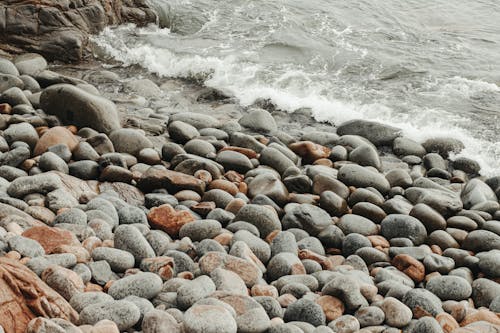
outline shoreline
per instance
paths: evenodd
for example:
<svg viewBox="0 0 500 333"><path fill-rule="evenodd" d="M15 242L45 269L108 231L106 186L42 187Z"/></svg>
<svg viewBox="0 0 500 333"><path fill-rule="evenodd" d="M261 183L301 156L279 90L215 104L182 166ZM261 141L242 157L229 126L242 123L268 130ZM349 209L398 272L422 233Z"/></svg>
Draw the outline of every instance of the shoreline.
<svg viewBox="0 0 500 333"><path fill-rule="evenodd" d="M404 137L397 128L361 119L334 125L315 121L308 110L291 113L254 107L244 108L213 90L185 80L160 78L139 67L127 67L95 61L72 65L48 64L39 55L27 54L10 61L0 59L0 170L0 302L11 306L0 306L0 331L19 333L26 331L121 332L140 330L145 333L180 332L330 333L334 332L385 333L464 333L500 330L500 177L478 177L479 163L465 157L450 161L449 154L463 149L463 143L452 138L430 139L421 144Z"/></svg>

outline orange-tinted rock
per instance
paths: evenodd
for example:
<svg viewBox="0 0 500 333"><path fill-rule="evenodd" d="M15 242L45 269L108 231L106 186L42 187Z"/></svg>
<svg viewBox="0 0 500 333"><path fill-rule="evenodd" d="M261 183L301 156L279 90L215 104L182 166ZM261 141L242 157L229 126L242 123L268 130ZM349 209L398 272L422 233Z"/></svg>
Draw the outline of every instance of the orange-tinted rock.
<svg viewBox="0 0 500 333"><path fill-rule="evenodd" d="M243 181L245 176L233 170L230 170L224 174L224 177L231 182L236 183L244 182Z"/></svg>
<svg viewBox="0 0 500 333"><path fill-rule="evenodd" d="M397 269L403 272L416 282L422 282L425 276L425 268L423 264L419 261L409 255L404 254L400 254L393 258L392 263Z"/></svg>
<svg viewBox="0 0 500 333"><path fill-rule="evenodd" d="M239 192L238 188L234 183L227 180L222 179L218 179L211 182L208 187L208 190L217 189L219 189L227 192L234 196L235 195Z"/></svg>
<svg viewBox="0 0 500 333"><path fill-rule="evenodd" d="M152 208L148 214L148 219L152 227L162 230L166 232L171 236L177 236L179 231L182 226L186 224L195 220L195 218L187 211L176 211L173 207L168 204L165 204L158 207Z"/></svg>
<svg viewBox="0 0 500 333"><path fill-rule="evenodd" d="M52 249L52 254L65 253L71 253L75 255L77 259L77 263L84 263L89 262L91 257L90 256L89 252L82 246L65 245L61 245Z"/></svg>
<svg viewBox="0 0 500 333"><path fill-rule="evenodd" d="M324 295L319 297L315 302L320 305L324 312L327 320L327 322L334 320L342 316L345 310L345 307L341 300L335 297L327 295Z"/></svg>
<svg viewBox="0 0 500 333"><path fill-rule="evenodd" d="M317 160L323 158L328 158L331 152L330 148L317 144L310 141L301 141L290 144L289 147L290 149L302 158L304 162L308 164L312 163Z"/></svg>
<svg viewBox="0 0 500 333"><path fill-rule="evenodd" d="M333 162L329 159L325 158L322 158L315 160L313 164L316 165L321 165L329 167L333 167Z"/></svg>
<svg viewBox="0 0 500 333"><path fill-rule="evenodd" d="M97 247L101 247L102 245L102 241L98 238L94 236L92 236L86 239L82 242L82 246L90 253Z"/></svg>
<svg viewBox="0 0 500 333"><path fill-rule="evenodd" d="M7 333L24 333L30 320L36 317L41 316L51 318L59 317L74 322L78 320L78 315L65 299L46 284L34 273L26 267L16 261L6 258L0 257L0 324Z"/></svg>
<svg viewBox="0 0 500 333"><path fill-rule="evenodd" d="M233 234L228 232L224 232L213 238L213 239L219 243L224 246L228 246L230 244L233 237Z"/></svg>
<svg viewBox="0 0 500 333"><path fill-rule="evenodd" d="M389 248L390 246L389 242L382 236L378 235L370 235L372 236L367 236L367 237L370 241L373 247Z"/></svg>
<svg viewBox="0 0 500 333"><path fill-rule="evenodd" d="M500 325L497 325L486 322L475 322L471 324L464 327L461 327L454 330L453 333L496 333L500 332Z"/></svg>
<svg viewBox="0 0 500 333"><path fill-rule="evenodd" d="M318 254L308 249L301 249L303 250L299 250L298 257L302 260L309 259L317 262L321 265L324 270L329 270L333 269L334 266L330 260L326 257Z"/></svg>
<svg viewBox="0 0 500 333"><path fill-rule="evenodd" d="M194 173L194 177L202 181L206 184L210 183L212 180L212 174L206 170L199 170Z"/></svg>
<svg viewBox="0 0 500 333"><path fill-rule="evenodd" d="M88 282L85 286L84 292L103 292L103 288L99 285Z"/></svg>
<svg viewBox="0 0 500 333"><path fill-rule="evenodd" d="M257 283L262 276L262 273L255 264L241 258L218 252L209 252L199 259L199 267L203 273L209 275L214 270L219 267L234 272L240 276L248 287L251 287Z"/></svg>
<svg viewBox="0 0 500 333"><path fill-rule="evenodd" d="M30 206L24 210L25 212L29 214L34 218L43 222L48 225L52 225L52 223L55 218L55 214L49 209L45 207L39 206Z"/></svg>
<svg viewBox="0 0 500 333"><path fill-rule="evenodd" d="M10 104L4 103L0 103L0 114L11 114L12 110L12 108Z"/></svg>
<svg viewBox="0 0 500 333"><path fill-rule="evenodd" d="M254 285L251 289L251 294L253 297L258 296L269 296L275 298L279 298L279 293L275 286L269 285Z"/></svg>
<svg viewBox="0 0 500 333"><path fill-rule="evenodd" d="M64 127L57 126L51 128L44 132L40 139L38 141L34 149L34 155L37 156L43 154L50 147L57 144L65 144L72 151L78 144L78 140L68 129Z"/></svg>
<svg viewBox="0 0 500 333"><path fill-rule="evenodd" d="M445 312L441 312L443 313L438 314L435 319L436 319L442 328L444 332L445 333L450 333L454 330L460 327L459 326L459 325L455 319L449 314Z"/></svg>
<svg viewBox="0 0 500 333"><path fill-rule="evenodd" d="M47 254L50 254L55 247L62 245L80 245L80 244L75 235L69 231L63 229L52 227L40 226L30 228L23 232L22 236L35 240L42 246Z"/></svg>
<svg viewBox="0 0 500 333"><path fill-rule="evenodd" d="M237 214L242 207L246 205L246 204L243 200L239 198L235 198L230 201L224 209L234 214Z"/></svg>
<svg viewBox="0 0 500 333"><path fill-rule="evenodd" d="M166 256L159 257L151 258L146 258L141 261L141 270L148 272L152 272L157 274L165 280L171 279L174 275L174 259L170 257Z"/></svg>
<svg viewBox="0 0 500 333"><path fill-rule="evenodd" d="M258 156L258 155L254 150L246 148L234 146L229 146L221 149L220 151L227 151L225 150L235 151L244 155L251 159L253 158L257 158Z"/></svg>
<svg viewBox="0 0 500 333"><path fill-rule="evenodd" d="M140 189L146 192L150 192L156 189L161 189L166 188L168 192L175 193L182 190L192 190L198 193L203 194L206 185L204 181L193 176L178 172L157 167L151 167L143 174L137 185Z"/></svg>
<svg viewBox="0 0 500 333"><path fill-rule="evenodd" d="M485 321L496 325L500 325L500 318L493 312L485 308L479 308L481 309L475 311L473 310L467 313L464 319L460 322L460 326L466 326L474 322Z"/></svg>
<svg viewBox="0 0 500 333"><path fill-rule="evenodd" d="M197 202L201 201L201 197L197 192L189 190L178 191L174 196L179 201L186 201L188 200L193 201L197 201Z"/></svg>
<svg viewBox="0 0 500 333"><path fill-rule="evenodd" d="M278 297L278 301L281 306L281 307L285 308L294 303L297 301L297 298L291 294L286 293L286 294L281 295Z"/></svg>

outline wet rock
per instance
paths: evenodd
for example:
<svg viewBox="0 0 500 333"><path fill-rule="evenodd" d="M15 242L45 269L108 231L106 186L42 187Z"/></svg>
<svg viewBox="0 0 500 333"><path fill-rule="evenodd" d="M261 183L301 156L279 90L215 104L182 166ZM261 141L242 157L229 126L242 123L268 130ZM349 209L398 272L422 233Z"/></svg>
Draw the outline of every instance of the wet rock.
<svg viewBox="0 0 500 333"><path fill-rule="evenodd" d="M114 103L102 97L88 93L74 86L68 84L52 85L44 90L40 98L40 105L43 110L49 114L55 115L64 123L69 124L73 124L79 127L90 127L95 129L100 132L109 133L121 127L119 117ZM79 105L79 108L73 108L72 105Z"/></svg>
<svg viewBox="0 0 500 333"><path fill-rule="evenodd" d="M358 135L367 138L369 141L378 146L381 145L392 145L393 141L400 135L400 129L394 127L371 121L357 119L342 123L337 129L337 135Z"/></svg>
<svg viewBox="0 0 500 333"><path fill-rule="evenodd" d="M390 185L386 178L382 175L366 168L361 166L352 164L348 164L341 167L338 174L338 180L349 186L362 187L373 187L383 194L387 193L390 189Z"/></svg>
<svg viewBox="0 0 500 333"><path fill-rule="evenodd" d="M431 139L427 139L422 145L429 153L433 152L439 154L445 158L447 158L450 152L455 153L459 153L464 147L463 143L457 139L451 138L433 138Z"/></svg>
<svg viewBox="0 0 500 333"><path fill-rule="evenodd" d="M277 128L276 123L274 119L271 114L267 111L262 109L255 109L246 114L238 121L240 125L244 127L249 128L258 132L274 132Z"/></svg>

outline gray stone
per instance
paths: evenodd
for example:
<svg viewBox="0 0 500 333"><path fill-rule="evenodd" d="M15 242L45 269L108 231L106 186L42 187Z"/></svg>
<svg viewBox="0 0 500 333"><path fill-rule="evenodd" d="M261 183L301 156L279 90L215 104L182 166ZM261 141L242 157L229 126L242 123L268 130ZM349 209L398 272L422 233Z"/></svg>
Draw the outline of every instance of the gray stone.
<svg viewBox="0 0 500 333"><path fill-rule="evenodd" d="M36 257L44 255L45 251L41 245L37 241L21 236L16 235L9 238L7 242L11 250L19 252L21 256L26 257Z"/></svg>
<svg viewBox="0 0 500 333"><path fill-rule="evenodd" d="M373 187L383 194L387 193L390 189L390 185L386 178L381 174L364 167L358 165L352 164L348 164L341 167L338 174L338 179L346 185L350 186L361 187Z"/></svg>
<svg viewBox="0 0 500 333"><path fill-rule="evenodd" d="M116 152L127 153L132 155L137 156L140 151L145 148L152 148L153 146L152 142L142 133L138 130L127 128L123 128L114 131L110 133L109 138L112 142Z"/></svg>
<svg viewBox="0 0 500 333"><path fill-rule="evenodd" d="M16 57L14 60L14 64L21 75L22 74L26 74L31 75L36 74L46 69L47 65L47 61L40 55L35 53L26 53Z"/></svg>
<svg viewBox="0 0 500 333"><path fill-rule="evenodd" d="M10 125L3 133L5 140L10 144L16 141L21 141L27 143L33 149L38 141L39 137L34 127L30 124L26 122L15 124Z"/></svg>
<svg viewBox="0 0 500 333"><path fill-rule="evenodd" d="M48 87L44 90L40 98L40 106L45 112L56 116L65 124L73 124L79 127L90 127L100 132L109 133L120 128L120 122L117 110L114 103L104 98L87 92L74 86L67 84L59 84ZM78 104L78 108L73 107Z"/></svg>
<svg viewBox="0 0 500 333"><path fill-rule="evenodd" d="M214 220L197 220L183 225L179 231L179 238L188 237L193 241L200 241L204 239L210 239L214 237L220 233L222 229L221 225L218 221Z"/></svg>
<svg viewBox="0 0 500 333"><path fill-rule="evenodd" d="M70 304L76 311L80 313L84 308L90 305L106 302L113 301L113 298L109 295L103 292L86 292L82 293L78 293L73 296L70 300Z"/></svg>
<svg viewBox="0 0 500 333"><path fill-rule="evenodd" d="M161 278L156 274L147 272L130 275L116 281L115 280L107 292L115 299L122 299L131 295L148 299L152 299L160 293L163 283Z"/></svg>
<svg viewBox="0 0 500 333"><path fill-rule="evenodd" d="M120 330L125 330L132 327L139 321L141 314L139 308L134 303L123 300L119 300L117 301L107 301L87 306L80 312L80 317L79 322L82 324L94 325L101 320L107 319L115 322Z"/></svg>
<svg viewBox="0 0 500 333"><path fill-rule="evenodd" d="M310 300L306 299L300 299L287 307L283 318L285 322L296 321L301 321L309 323L315 326L325 325L325 315L322 308L316 303Z"/></svg>
<svg viewBox="0 0 500 333"><path fill-rule="evenodd" d="M272 132L276 130L277 126L275 121L273 117L268 111L261 109L254 109L249 112L239 119L239 124L244 127L249 128L258 132Z"/></svg>
<svg viewBox="0 0 500 333"><path fill-rule="evenodd" d="M342 216L339 221L336 225L342 230L345 235L352 233L357 233L366 236L374 235L378 234L378 228L376 224L368 219L364 217L358 215L352 214L347 214Z"/></svg>
<svg viewBox="0 0 500 333"><path fill-rule="evenodd" d="M12 75L17 76L20 74L17 68L16 67L10 60L0 57L0 73Z"/></svg>
<svg viewBox="0 0 500 333"><path fill-rule="evenodd" d="M238 221L245 221L257 227L259 231L262 238L264 238L271 232L275 230L281 230L282 227L276 212L266 207L258 205L251 204L247 204L240 209L233 220Z"/></svg>
<svg viewBox="0 0 500 333"><path fill-rule="evenodd" d="M443 312L440 299L435 295L429 291L425 289L420 288L416 288L409 291L405 294L402 300L404 304L408 306L412 311L416 311L419 308L429 313L433 316Z"/></svg>
<svg viewBox="0 0 500 333"><path fill-rule="evenodd" d="M433 278L428 281L426 285L426 289L430 291L437 296L443 301L450 300L454 300L459 301L464 300L470 297L472 293L472 288L468 281L460 277L456 276L439 276Z"/></svg>
<svg viewBox="0 0 500 333"><path fill-rule="evenodd" d="M40 156L39 165L40 169L44 171L53 171L51 170L58 171L64 173L69 173L69 169L68 166L64 160L54 153L49 151L44 153Z"/></svg>
<svg viewBox="0 0 500 333"><path fill-rule="evenodd" d="M107 261L113 271L120 273L125 271L128 269L133 268L135 264L135 260L133 255L126 251L118 249L106 247L96 247L92 252L92 257L94 261L104 260Z"/></svg>
<svg viewBox="0 0 500 333"><path fill-rule="evenodd" d="M342 123L337 129L337 135L358 135L364 137L374 144L377 145L388 145L392 146L393 141L397 138L400 134L401 129L397 128L387 125L376 122L358 119Z"/></svg>
<svg viewBox="0 0 500 333"><path fill-rule="evenodd" d="M476 307L489 307L494 299L500 296L500 284L494 281L484 278L480 278L475 280L472 284L472 298Z"/></svg>
<svg viewBox="0 0 500 333"><path fill-rule="evenodd" d="M182 325L178 323L176 319L170 314L165 311L154 309L144 314L142 325L142 333L182 333Z"/></svg>
<svg viewBox="0 0 500 333"><path fill-rule="evenodd" d="M303 229L307 231L312 235L316 235L320 232L327 227L332 224L332 220L329 214L325 211L319 207L308 204L301 204L294 207L286 213L282 220L283 227L286 229L293 228L298 228Z"/></svg>
<svg viewBox="0 0 500 333"><path fill-rule="evenodd" d="M146 239L142 234L136 227L129 225L121 225L116 228L115 233L114 242L115 248L123 250L128 252L132 254L137 262L140 262L142 259L155 257L155 253L151 246Z"/></svg>
<svg viewBox="0 0 500 333"><path fill-rule="evenodd" d="M184 319L184 328L186 333L237 333L237 323L229 311L225 307L216 305L194 305L185 312Z"/></svg>
<svg viewBox="0 0 500 333"><path fill-rule="evenodd" d="M381 233L385 238L389 239L401 237L409 238L415 245L419 245L423 243L427 238L427 234L426 230L424 226L420 221L413 217L407 215L397 214L390 214L382 221L381 226Z"/></svg>
<svg viewBox="0 0 500 333"><path fill-rule="evenodd" d="M214 283L208 276L203 275L189 282L189 283L180 287L177 291L177 302L178 306L182 309L188 309L199 300L206 297L215 291L216 287Z"/></svg>

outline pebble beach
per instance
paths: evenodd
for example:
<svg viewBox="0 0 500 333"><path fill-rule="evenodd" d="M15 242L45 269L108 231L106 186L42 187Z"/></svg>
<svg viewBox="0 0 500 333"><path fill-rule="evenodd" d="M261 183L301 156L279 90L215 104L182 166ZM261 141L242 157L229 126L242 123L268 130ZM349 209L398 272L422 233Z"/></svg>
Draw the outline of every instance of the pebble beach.
<svg viewBox="0 0 500 333"><path fill-rule="evenodd" d="M189 81L161 78L137 68L91 60L75 66L49 62L37 53L0 57L0 333L100 333L123 332L170 333L500 333L500 176L482 177L479 162L457 155L465 146L455 138L437 137L419 143L404 136L401 129L361 118L339 124L317 123L307 109L290 114L263 100L243 108L232 97Z"/></svg>

